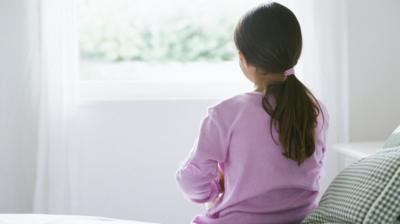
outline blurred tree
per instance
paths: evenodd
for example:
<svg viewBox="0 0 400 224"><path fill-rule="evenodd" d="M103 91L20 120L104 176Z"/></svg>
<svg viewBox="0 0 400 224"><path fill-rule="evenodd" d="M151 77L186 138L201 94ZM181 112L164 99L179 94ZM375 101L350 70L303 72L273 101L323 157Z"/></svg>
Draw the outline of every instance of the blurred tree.
<svg viewBox="0 0 400 224"><path fill-rule="evenodd" d="M228 61L233 59L235 52L235 48L232 40L234 23L224 17L224 15L215 16L207 21L200 20L184 14L180 14L172 17L164 18L160 18L155 22L141 20L133 16L122 22L109 17L98 17L93 20L86 20L81 24L80 33L80 48L82 59L109 61L132 61L163 62L174 61L185 62L208 61Z"/></svg>

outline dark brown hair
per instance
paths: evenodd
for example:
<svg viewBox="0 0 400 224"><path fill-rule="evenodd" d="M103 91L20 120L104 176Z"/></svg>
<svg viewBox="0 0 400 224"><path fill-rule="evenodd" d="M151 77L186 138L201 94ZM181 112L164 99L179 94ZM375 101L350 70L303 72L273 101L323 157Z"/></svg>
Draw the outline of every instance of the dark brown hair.
<svg viewBox="0 0 400 224"><path fill-rule="evenodd" d="M284 71L296 65L300 56L302 48L302 37L299 23L295 16L289 9L282 5L277 3L269 3L257 7L250 11L241 18L236 28L234 38L236 46L243 55L248 63L254 66L265 75L276 75L283 76ZM282 81L272 82L268 82L265 94L262 101L262 105L264 109L271 117L270 129L272 138L275 140L272 134L272 128L276 128L279 134L279 139L283 149L283 155L301 164L315 152L315 131L317 124L317 118L321 110L317 100L309 90L297 79L295 75L291 75Z"/></svg>

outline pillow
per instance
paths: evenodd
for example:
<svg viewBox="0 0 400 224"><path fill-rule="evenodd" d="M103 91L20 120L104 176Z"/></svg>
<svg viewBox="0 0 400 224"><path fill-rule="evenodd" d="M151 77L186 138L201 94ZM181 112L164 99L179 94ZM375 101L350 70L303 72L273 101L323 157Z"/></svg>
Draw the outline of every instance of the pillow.
<svg viewBox="0 0 400 224"><path fill-rule="evenodd" d="M386 141L383 147L384 148L388 148L398 146L400 146L400 126L398 126L388 139Z"/></svg>
<svg viewBox="0 0 400 224"><path fill-rule="evenodd" d="M400 146L382 150L375 154L360 160L344 169L332 182L320 200L319 207L315 209L313 213L308 216L303 220L303 224L314 223L312 224L321 223L395 223L400 214Z"/></svg>

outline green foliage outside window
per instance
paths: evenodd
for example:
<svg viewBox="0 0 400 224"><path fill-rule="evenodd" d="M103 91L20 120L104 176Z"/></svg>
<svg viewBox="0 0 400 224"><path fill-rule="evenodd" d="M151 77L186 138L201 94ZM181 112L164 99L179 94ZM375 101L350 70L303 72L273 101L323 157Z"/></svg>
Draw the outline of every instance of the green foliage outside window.
<svg viewBox="0 0 400 224"><path fill-rule="evenodd" d="M185 62L208 61L212 62L221 61L228 61L233 59L236 51L233 41L233 33L234 23L225 18L215 18L206 21L199 19L183 16L175 16L168 18L160 18L156 21L142 21L138 18L131 18L127 21L117 21L111 22L107 19L81 24L80 39L81 57L84 59L116 62L127 61L164 62L174 61Z"/></svg>

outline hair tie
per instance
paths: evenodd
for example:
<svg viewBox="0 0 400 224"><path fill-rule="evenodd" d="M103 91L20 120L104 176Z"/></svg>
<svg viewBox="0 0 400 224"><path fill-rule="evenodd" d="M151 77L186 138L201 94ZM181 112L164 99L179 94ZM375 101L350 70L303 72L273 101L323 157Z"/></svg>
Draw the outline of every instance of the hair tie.
<svg viewBox="0 0 400 224"><path fill-rule="evenodd" d="M284 71L284 75L287 76L294 75L295 71L293 67Z"/></svg>

